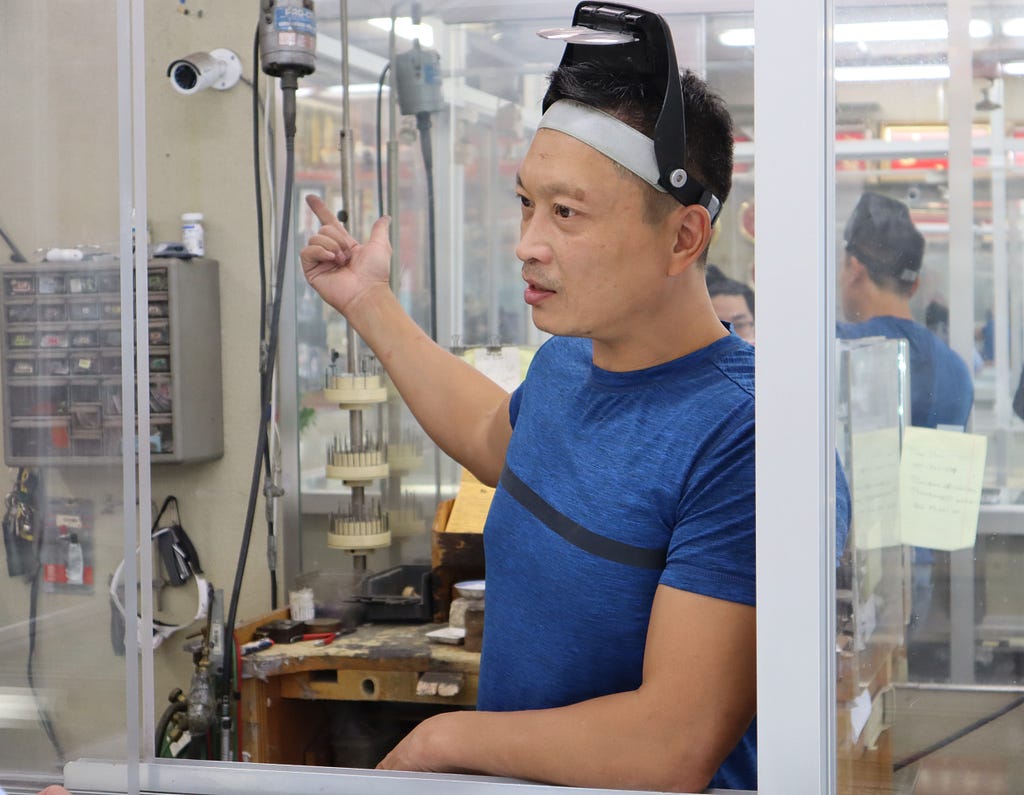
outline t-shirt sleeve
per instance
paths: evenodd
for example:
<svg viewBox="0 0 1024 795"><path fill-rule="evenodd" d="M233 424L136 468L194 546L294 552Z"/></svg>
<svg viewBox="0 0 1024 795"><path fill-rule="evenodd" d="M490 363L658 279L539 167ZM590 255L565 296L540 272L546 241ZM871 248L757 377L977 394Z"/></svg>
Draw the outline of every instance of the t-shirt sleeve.
<svg viewBox="0 0 1024 795"><path fill-rule="evenodd" d="M752 407L749 415L737 420L714 440L685 484L677 513L677 521L669 543L666 565L659 583L710 597L751 605L756 603L755 574L755 519L754 422Z"/></svg>
<svg viewBox="0 0 1024 795"><path fill-rule="evenodd" d="M835 516L836 538L836 564L838 565L845 549L848 538L851 519L851 499L848 482L837 452L836 457L836 497Z"/></svg>

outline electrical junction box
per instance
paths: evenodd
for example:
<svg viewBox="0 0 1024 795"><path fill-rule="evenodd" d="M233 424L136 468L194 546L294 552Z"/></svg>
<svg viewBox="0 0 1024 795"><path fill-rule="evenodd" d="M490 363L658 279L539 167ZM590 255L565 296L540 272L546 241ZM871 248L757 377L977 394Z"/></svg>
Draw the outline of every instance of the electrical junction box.
<svg viewBox="0 0 1024 795"><path fill-rule="evenodd" d="M117 462L122 456L122 386L121 313L135 310L121 305L119 264L114 256L79 261L0 265L0 347L4 433L4 459L7 466L82 465ZM150 454L153 463L179 463L214 459L223 455L223 427L218 264L215 260L162 258L149 261L148 276Z"/></svg>

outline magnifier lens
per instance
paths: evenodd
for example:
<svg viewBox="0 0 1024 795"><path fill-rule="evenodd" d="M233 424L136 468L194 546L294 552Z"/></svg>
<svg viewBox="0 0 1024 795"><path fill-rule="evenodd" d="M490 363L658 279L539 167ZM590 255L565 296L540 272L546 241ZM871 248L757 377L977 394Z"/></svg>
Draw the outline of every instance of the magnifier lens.
<svg viewBox="0 0 1024 795"><path fill-rule="evenodd" d="M581 26L565 28L553 28L538 30L537 35L543 38L564 41L568 43L598 45L610 45L630 43L638 39L632 34L621 32L604 31Z"/></svg>

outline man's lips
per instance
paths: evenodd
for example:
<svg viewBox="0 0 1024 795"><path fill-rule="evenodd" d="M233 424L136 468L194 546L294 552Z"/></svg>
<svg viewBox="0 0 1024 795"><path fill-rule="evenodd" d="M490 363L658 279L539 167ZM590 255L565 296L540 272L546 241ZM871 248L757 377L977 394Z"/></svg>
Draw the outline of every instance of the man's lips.
<svg viewBox="0 0 1024 795"><path fill-rule="evenodd" d="M540 303L548 297L554 294L554 291L546 289L539 285L529 281L524 291L524 300L528 305L535 306Z"/></svg>

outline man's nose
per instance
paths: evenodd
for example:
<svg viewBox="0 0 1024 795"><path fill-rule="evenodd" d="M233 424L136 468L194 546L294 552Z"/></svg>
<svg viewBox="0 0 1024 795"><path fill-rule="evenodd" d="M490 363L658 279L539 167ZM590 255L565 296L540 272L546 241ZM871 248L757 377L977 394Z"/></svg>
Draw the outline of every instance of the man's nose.
<svg viewBox="0 0 1024 795"><path fill-rule="evenodd" d="M547 262L550 258L550 247L546 242L546 236L543 231L543 225L535 214L531 219L521 221L520 239L515 249L516 256L523 262L532 261Z"/></svg>

